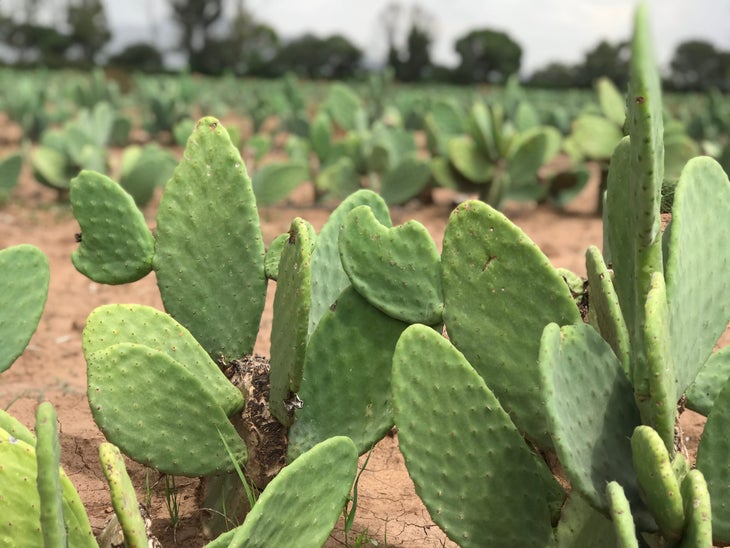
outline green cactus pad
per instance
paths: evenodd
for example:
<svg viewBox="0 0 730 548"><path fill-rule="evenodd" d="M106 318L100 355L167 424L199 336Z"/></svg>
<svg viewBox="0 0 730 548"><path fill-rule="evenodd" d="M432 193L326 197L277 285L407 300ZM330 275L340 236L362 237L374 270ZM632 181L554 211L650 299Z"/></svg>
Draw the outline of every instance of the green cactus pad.
<svg viewBox="0 0 730 548"><path fill-rule="evenodd" d="M85 357L117 343L135 343L166 354L198 379L208 394L223 410L229 416L243 408L244 403L241 391L232 385L206 352L187 330L169 315L151 307L132 304L112 304L98 307L88 316L83 333L82 346Z"/></svg>
<svg viewBox="0 0 730 548"><path fill-rule="evenodd" d="M238 358L251 353L255 342L264 305L267 283L264 273L264 245L251 183L238 150L231 142L227 132L215 118L208 117L200 120L188 141L183 158L167 185L159 207L154 265L163 302L167 311L189 330L212 357Z"/></svg>
<svg viewBox="0 0 730 548"><path fill-rule="evenodd" d="M595 114L586 113L579 116L573 121L571 129L571 134L577 144L584 155L593 160L602 160L610 158L615 148L623 136L620 126L613 121Z"/></svg>
<svg viewBox="0 0 730 548"><path fill-rule="evenodd" d="M730 466L728 466L728 455L730 455L730 438L727 434L730 430L730 382L726 382L717 398L705 425L697 452L696 468L700 470L706 480L712 503L712 523L713 539L716 545L730 544Z"/></svg>
<svg viewBox="0 0 730 548"><path fill-rule="evenodd" d="M35 445L36 441L34 434L23 424L5 410L0 409L0 428L6 431L10 435L25 442L30 445Z"/></svg>
<svg viewBox="0 0 730 548"><path fill-rule="evenodd" d="M384 200L390 205L396 205L405 203L418 195L426 186L430 179L430 167L428 162L424 160L413 157L411 158L406 158L393 169L385 174L381 182L380 193Z"/></svg>
<svg viewBox="0 0 730 548"><path fill-rule="evenodd" d="M22 154L18 152L6 156L0 159L0 203L4 203L17 185L23 162Z"/></svg>
<svg viewBox="0 0 730 548"><path fill-rule="evenodd" d="M50 276L48 260L41 250L29 244L23 244L0 250L0 308L3 312L0 318L0 341L2 341L2 352L0 352L0 373L8 369L20 354L24 351L37 327L46 301Z"/></svg>
<svg viewBox="0 0 730 548"><path fill-rule="evenodd" d="M677 452L674 457L671 464L673 472L676 478L680 485L681 485L684 479L690 470L690 465L687 459L682 453Z"/></svg>
<svg viewBox="0 0 730 548"><path fill-rule="evenodd" d="M468 137L454 137L448 143L448 154L450 162L460 174L473 183L481 184L490 182L494 176L495 170L495 165L479 148L477 144Z"/></svg>
<svg viewBox="0 0 730 548"><path fill-rule="evenodd" d="M711 502L707 484L704 477L700 471L696 469L689 472L682 484L681 488L684 501L684 510L686 517L686 522L680 548L712 548L713 544L712 517Z"/></svg>
<svg viewBox="0 0 730 548"><path fill-rule="evenodd" d="M258 206L270 206L284 199L300 184L310 179L310 173L308 165L304 162L298 161L267 164L255 173L252 180L253 189Z"/></svg>
<svg viewBox="0 0 730 548"><path fill-rule="evenodd" d="M361 454L368 450L385 435L392 425L391 378L392 357L398 338L407 325L384 314L372 306L350 286L337 298L336 303L323 317L310 339L306 354L299 396L304 406L296 411L296 420L289 431L288 460L293 460L320 441L335 435L347 435L353 440Z"/></svg>
<svg viewBox="0 0 730 548"><path fill-rule="evenodd" d="M88 372L88 398L94 420L108 439L134 460L171 475L200 476L232 470L234 466L221 440L222 435L239 463L246 458L246 447L218 403L207 392L198 378L165 353L140 345L129 343L120 343L99 350L87 356Z"/></svg>
<svg viewBox="0 0 730 548"><path fill-rule="evenodd" d="M502 214L482 202L468 201L459 205L451 215L444 235L442 259L444 302L444 318L450 338L491 388L520 430L541 447L549 447L552 443L547 432L547 423L539 394L539 375L537 365L540 337L545 326L552 321L562 325L580 322L580 314L564 281L536 245Z"/></svg>
<svg viewBox="0 0 730 548"><path fill-rule="evenodd" d="M706 416L708 416L720 391L730 378L730 346L726 346L710 356L686 392L686 406L690 409Z"/></svg>
<svg viewBox="0 0 730 548"><path fill-rule="evenodd" d="M267 278L276 281L278 278L278 271L281 255L282 252L289 238L289 233L283 233L276 237L271 243L266 252L265 259L265 274Z"/></svg>
<svg viewBox="0 0 730 548"><path fill-rule="evenodd" d="M595 87L601 109L604 115L618 127L623 127L626 117L626 100L609 77L600 77L596 82Z"/></svg>
<svg viewBox="0 0 730 548"><path fill-rule="evenodd" d="M593 546L616 546L616 537L613 524L606 516L595 509L580 495L573 490L563 506L556 532L556 543L559 548L583 548Z"/></svg>
<svg viewBox="0 0 730 548"><path fill-rule="evenodd" d="M610 481L606 487L606 493L610 514L613 521L616 540L616 546L619 548L639 548L639 544L636 535L636 531L630 504L621 485L615 481Z"/></svg>
<svg viewBox="0 0 730 548"><path fill-rule="evenodd" d="M599 250L594 246L590 246L586 253L586 267L589 286L591 314L595 314L597 329L609 344L620 361L626 374L629 375L630 361L630 342L626 324L619 304L619 300L614 286L612 274L607 268Z"/></svg>
<svg viewBox="0 0 730 548"><path fill-rule="evenodd" d="M11 435L0 427L0 506L0 542L0 546L16 546L20 538L23 546L43 546L40 519L40 498L38 492L34 487L37 480L37 462L34 447ZM60 476L63 493L63 513L69 546L84 548L98 547L79 497L66 475L61 471Z"/></svg>
<svg viewBox="0 0 730 548"><path fill-rule="evenodd" d="M72 254L72 261L77 270L98 283L113 284L121 284L136 281L151 272L154 249L154 238L133 199L122 187L103 174L85 170L71 181L70 198L74 214L81 228L81 241L78 248Z"/></svg>
<svg viewBox="0 0 730 548"><path fill-rule="evenodd" d="M60 444L58 436L58 428L57 415L52 405L48 402L42 402L38 407L36 413L36 430L37 440L35 445L37 468L36 483L40 501L40 515L41 529L44 541L44 546L67 546L67 534L64 521L61 483L60 476Z"/></svg>
<svg viewBox="0 0 730 548"><path fill-rule="evenodd" d="M727 290L727 274L730 270L730 223L730 181L720 165L708 157L699 157L688 162L681 174L676 190L672 215L672 222L667 244L666 282L671 324L671 350L677 365L677 399L686 390L710 355L715 344L730 320L730 294Z"/></svg>
<svg viewBox="0 0 730 548"><path fill-rule="evenodd" d="M308 333L310 337L321 318L345 288L350 285L350 281L341 264L338 246L339 235L346 217L351 210L361 205L367 205L371 207L378 221L388 227L392 225L387 205L380 196L370 190L359 190L341 202L339 206L332 212L320 232L311 260L312 273L311 306Z"/></svg>
<svg viewBox="0 0 730 548"><path fill-rule="evenodd" d="M556 451L574 488L584 496L597 508L606 511L605 486L608 481L620 481L634 507L634 514L646 523L645 512L639 512L641 505L636 477L632 467L630 439L635 427L640 424L640 416L634 400L632 387L611 348L591 326L580 323L560 328L555 324L546 325L541 341L539 367L541 374L540 382L543 394L537 399L544 402Z"/></svg>
<svg viewBox="0 0 730 548"><path fill-rule="evenodd" d="M668 451L674 453L674 434L676 415L676 394L674 357L670 349L670 337L669 316L664 279L661 272L656 272L652 275L650 288L645 304L645 322L643 330L643 338L645 342L645 359L638 363L647 365L645 370L640 366L634 370L634 389L635 397L641 413L643 422L652 426L662 438Z"/></svg>
<svg viewBox="0 0 730 548"><path fill-rule="evenodd" d="M343 509L357 470L357 451L352 441L345 437L339 436L325 440L314 447L280 472L265 489L244 522L227 544L210 543L209 547L219 546L255 548L266 548L280 546L296 546L300 548L318 548L324 545Z"/></svg>
<svg viewBox="0 0 730 548"><path fill-rule="evenodd" d="M603 214L604 234L604 255L608 267L615 273L614 284L629 335L632 338L636 317L636 310L638 306L634 292L635 272L634 267L636 243L634 237L636 230L636 222L633 215L627 215L626 208L633 198L629 184L630 174L630 155L631 147L629 137L624 137L617 146L610 161L607 184L611 191L607 192Z"/></svg>
<svg viewBox="0 0 730 548"><path fill-rule="evenodd" d="M651 512L665 538L674 544L681 538L684 526L684 506L679 482L676 477L672 468L669 454L662 438L653 428L642 424L636 428L631 438L632 458L639 485L648 508Z"/></svg>
<svg viewBox="0 0 730 548"><path fill-rule="evenodd" d="M312 239L313 229L309 222L297 217L291 224L288 239L282 252L278 270L279 274L273 306L273 319L271 335L270 362L270 394L269 405L271 413L283 424L290 425L293 417L286 403L290 398L290 394L299 391L307 346L309 318L311 298L311 273Z"/></svg>
<svg viewBox="0 0 730 548"><path fill-rule="evenodd" d="M396 423L399 430L399 444L417 493L428 509L431 517L449 537L464 548L475 546L545 546L553 543L547 488L537 460L529 450L522 437L494 395L460 352L436 331L423 325L412 325L402 334L393 357L393 393Z"/></svg>
<svg viewBox="0 0 730 548"><path fill-rule="evenodd" d="M377 221L371 207L361 206L352 210L347 217L339 237L339 248L342 265L356 290L375 307L394 318L410 323L438 324L441 320L443 311L443 295L439 252L427 229L419 221L411 220L398 227L389 228Z"/></svg>
<svg viewBox="0 0 730 548"><path fill-rule="evenodd" d="M102 470L109 486L112 504L125 538L125 546L132 548L146 548L148 544L145 524L140 513L135 491L131 481L127 473L123 458L118 448L111 443L102 443L99 448L99 457Z"/></svg>

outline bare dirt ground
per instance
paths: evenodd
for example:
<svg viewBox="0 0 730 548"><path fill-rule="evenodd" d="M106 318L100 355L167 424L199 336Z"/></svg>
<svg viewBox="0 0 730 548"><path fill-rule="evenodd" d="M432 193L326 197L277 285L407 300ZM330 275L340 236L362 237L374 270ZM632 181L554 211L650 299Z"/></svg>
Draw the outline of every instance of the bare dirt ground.
<svg viewBox="0 0 730 548"><path fill-rule="evenodd" d="M162 308L153 273L137 283L119 286L106 286L93 283L76 271L69 260L76 245L74 234L79 230L68 205L55 202L55 192L36 184L26 167L19 187L8 203L0 209L0 248L22 243L33 243L45 252L51 263L50 291L44 314L27 350L0 380L0 405L32 429L36 406L43 400L52 401L58 413L61 431L62 464L78 490L88 512L95 532L99 532L112 513L108 491L98 462L97 451L103 437L93 422L86 399L86 378L85 363L81 350L81 334L86 318L95 307L108 303L138 303ZM397 436L388 436L377 445L360 482L359 505L353 531L346 540L340 522L326 547L351 546L363 531L368 545L417 547L455 546L430 519L428 513L416 495L397 446ZM602 238L600 219L594 214L597 187L594 183L564 213L545 207L515 206L506 212L542 249L557 267L565 267L584 275L584 250L591 244L600 245ZM194 504L196 479L178 478L180 521L174 528L165 504L164 483L154 472L128 460L128 469L137 488L139 501L149 501L154 531L166 546L195 547L205 544L199 534L198 517ZM296 215L308 219L318 231L328 216L328 210L309 207L308 189L296 193L294 204L261 210L261 217L266 244L286 230ZM439 246L452 205L450 198L437 195L435 205L392 209L394 225L414 217L427 227ZM257 353L268 355L273 287L271 289L256 348ZM687 412L683 419L689 447L695 447L703 424L701 417ZM145 210L150 226L154 223L155 204Z"/></svg>

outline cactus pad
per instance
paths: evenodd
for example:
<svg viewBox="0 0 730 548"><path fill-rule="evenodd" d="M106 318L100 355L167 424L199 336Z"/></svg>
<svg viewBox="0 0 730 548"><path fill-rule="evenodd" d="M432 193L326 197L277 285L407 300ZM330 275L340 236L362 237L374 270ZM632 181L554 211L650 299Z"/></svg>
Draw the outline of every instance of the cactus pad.
<svg viewBox="0 0 730 548"><path fill-rule="evenodd" d="M726 382L717 398L705 425L697 453L696 468L700 470L706 480L712 504L712 523L713 539L716 545L724 545L730 543L730 466L728 466L728 455L730 455L730 438L727 434L730 429L730 382Z"/></svg>
<svg viewBox="0 0 730 548"><path fill-rule="evenodd" d="M396 423L399 430L399 444L418 494L428 509L431 517L450 538L465 548L475 546L549 546L552 536L547 487L538 461L529 450L522 437L493 394L459 351L437 332L423 325L412 325L402 334L393 357L393 393Z"/></svg>
<svg viewBox="0 0 730 548"><path fill-rule="evenodd" d="M424 226L413 219L398 227L388 228L378 221L369 207L361 206L349 212L340 234L339 247L342 265L356 290L375 307L394 318L410 323L438 324L441 320L443 309L440 257L435 243Z"/></svg>
<svg viewBox="0 0 730 548"><path fill-rule="evenodd" d="M0 352L0 373L8 369L19 355L24 351L37 327L46 301L50 276L48 260L41 250L29 244L23 244L0 250L0 308L3 312L0 318L0 341L2 341L2 352Z"/></svg>
<svg viewBox="0 0 730 548"><path fill-rule="evenodd" d="M612 546L616 544L614 527L611 520L591 506L586 500L573 490L563 506L560 516L560 520L556 529L556 537L557 545L561 548L583 548L589 546Z"/></svg>
<svg viewBox="0 0 730 548"><path fill-rule="evenodd" d="M390 215L386 204L379 195L370 190L359 190L343 200L331 214L321 230L314 250L312 254L311 265L312 269L311 306L308 333L310 337L321 318L345 288L350 285L350 281L341 264L338 246L339 235L346 217L351 210L361 205L369 205L379 222L387 226L391 226Z"/></svg>
<svg viewBox="0 0 730 548"><path fill-rule="evenodd" d="M674 473L668 452L663 440L657 432L649 426L641 425L635 429L631 439L632 457L639 485L647 505L665 538L674 543L681 539L685 518L683 501L679 482Z"/></svg>
<svg viewBox="0 0 730 548"><path fill-rule="evenodd" d="M86 356L88 367L88 398L94 419L109 440L136 461L156 468L162 472L174 475L199 476L232 470L234 466L221 440L222 435L239 463L246 458L246 447L218 403L209 395L198 378L166 354L138 344L118 343Z"/></svg>
<svg viewBox="0 0 730 548"><path fill-rule="evenodd" d="M225 412L228 417L243 408L243 397L240 390L232 385L206 352L187 330L170 316L151 307L140 305L110 304L96 308L88 317L83 333L82 345L85 356L89 356L97 351L118 343L135 343L163 352L199 379L203 387Z"/></svg>
<svg viewBox="0 0 730 548"><path fill-rule="evenodd" d="M621 485L615 481L610 481L606 487L606 493L610 514L613 521L615 534L617 540L615 545L619 548L639 548L639 544L636 535L636 531L630 504Z"/></svg>
<svg viewBox="0 0 730 548"><path fill-rule="evenodd" d="M430 179L430 168L427 161L416 158L406 158L396 166L393 170L386 173L381 182L380 193L384 200L390 205L395 205L402 204L415 197L425 188Z"/></svg>
<svg viewBox="0 0 730 548"><path fill-rule="evenodd" d="M309 166L304 161L291 161L280 163L272 163L264 166L254 174L252 183L258 206L270 206L284 199L298 186L310 178Z"/></svg>
<svg viewBox="0 0 730 548"><path fill-rule="evenodd" d="M62 492L60 476L60 447L58 432L57 414L49 402L43 402L37 407L36 418L36 431L37 439L35 448L37 467L36 483L40 500L40 521L45 546L63 546L67 544L67 533L65 528L63 512Z"/></svg>
<svg viewBox="0 0 730 548"><path fill-rule="evenodd" d="M547 432L547 423L540 398L537 365L540 337L546 324L553 322L563 325L580 321L580 315L566 284L547 258L531 240L502 214L482 202L468 201L461 204L452 213L445 231L442 258L444 302L444 318L450 338L495 393L520 430L541 447L549 447L551 442Z"/></svg>
<svg viewBox="0 0 730 548"><path fill-rule="evenodd" d="M112 504L125 538L125 546L137 548L145 548L148 544L145 524L140 513L135 491L132 483L127 473L123 458L118 448L111 443L102 443L99 448L99 456L102 470L109 486Z"/></svg>
<svg viewBox="0 0 730 548"><path fill-rule="evenodd" d="M686 391L686 403L687 407L706 416L710 413L720 391L730 378L730 346L726 346L711 355L696 377L694 381Z"/></svg>
<svg viewBox="0 0 730 548"><path fill-rule="evenodd" d="M620 360L625 372L629 376L630 360L630 343L629 336L624 318L620 308L618 296L614 287L612 274L607 268L598 248L590 246L586 253L586 268L589 285L591 314L595 314L596 328L611 347L616 355Z"/></svg>
<svg viewBox="0 0 730 548"><path fill-rule="evenodd" d="M292 460L317 443L333 435L347 435L353 440L361 454L368 450L385 435L392 425L391 382L392 357L398 338L407 325L384 314L372 306L350 286L337 299L335 304L322 318L317 328L310 338L306 354L299 396L304 406L296 412L296 419L289 432L288 459Z"/></svg>
<svg viewBox="0 0 730 548"><path fill-rule="evenodd" d="M291 424L292 415L286 404L291 394L299 391L307 346L309 318L311 298L311 270L312 240L313 229L309 223L297 217L291 224L288 240L282 252L278 270L278 280L273 306L273 319L271 335L270 364L270 394L269 405L272 415L285 425Z"/></svg>
<svg viewBox="0 0 730 548"><path fill-rule="evenodd" d="M244 522L225 546L230 547L265 548L277 546L296 546L302 548L319 548L325 543L343 509L357 470L357 451L352 441L342 435L325 440L318 444L282 470L265 489Z"/></svg>
<svg viewBox="0 0 730 548"><path fill-rule="evenodd" d="M546 326L541 342L539 366L543 393L539 399L545 402L552 435L557 453L573 486L597 508L606 511L605 486L608 481L616 480L623 486L638 518L646 517L637 512L641 504L635 474L632 467L630 437L640 420L631 385L610 347L591 326L582 323L561 328L554 324Z"/></svg>
<svg viewBox="0 0 730 548"><path fill-rule="evenodd" d="M133 199L122 187L103 174L85 170L70 182L70 198L74 214L81 228L81 241L79 247L72 253L72 261L77 270L94 281L107 284L121 284L136 281L151 272L154 249L154 238Z"/></svg>
<svg viewBox="0 0 730 548"><path fill-rule="evenodd" d="M264 245L251 183L239 152L231 142L227 132L215 118L208 117L200 120L188 141L183 158L167 185L159 207L154 265L163 302L167 311L189 330L212 357L217 358L222 355L230 359L250 354L254 345L264 304L267 283L264 273Z"/></svg>
<svg viewBox="0 0 730 548"><path fill-rule="evenodd" d="M711 508L710 496L707 484L701 472L696 469L689 472L681 486L684 503L684 510L686 517L686 521L684 533L680 546L682 548L712 548L713 544Z"/></svg>
<svg viewBox="0 0 730 548"><path fill-rule="evenodd" d="M721 166L709 157L699 157L688 162L681 175L677 186L672 214L672 222L667 244L666 285L671 321L671 351L677 363L677 399L685 391L709 356L715 344L730 320L730 294L727 290L726 276L730 268L730 223L730 183Z"/></svg>

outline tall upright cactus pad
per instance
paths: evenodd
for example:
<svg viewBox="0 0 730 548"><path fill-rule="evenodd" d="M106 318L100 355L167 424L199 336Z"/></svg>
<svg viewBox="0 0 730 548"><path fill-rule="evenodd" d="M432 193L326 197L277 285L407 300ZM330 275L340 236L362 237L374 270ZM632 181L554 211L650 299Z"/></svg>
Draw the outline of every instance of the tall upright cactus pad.
<svg viewBox="0 0 730 548"><path fill-rule="evenodd" d="M605 485L610 481L618 481L626 491L627 496L634 507L634 514L646 525L651 519L642 508L636 477L632 465L630 437L640 420L631 385L610 347L591 326L581 323L560 328L555 324L546 325L542 338L539 363L541 375L540 381L542 392L538 399L544 402L556 451L574 488L595 506L607 512L608 505L605 495Z"/></svg>
<svg viewBox="0 0 730 548"><path fill-rule="evenodd" d="M343 435L326 440L316 445L291 464L285 467L266 488L244 522L226 544L210 543L209 548L226 546L230 548L265 548L277 546L297 546L303 548L319 548L325 543L342 511L357 470L357 451L352 441Z"/></svg>
<svg viewBox="0 0 730 548"><path fill-rule="evenodd" d="M443 296L440 259L437 246L422 223L412 220L398 227L388 228L379 222L370 207L361 206L349 212L340 234L339 247L342 265L356 290L374 306L386 314L405 322L433 325L441 322L443 310Z"/></svg>
<svg viewBox="0 0 730 548"><path fill-rule="evenodd" d="M428 509L431 517L451 539L464 548L481 546L549 546L553 544L547 485L538 467L542 465L529 450L522 437L497 399L459 351L437 332L423 325L412 325L401 335L393 359L393 393L396 424L399 430L399 444L418 494Z"/></svg>
<svg viewBox="0 0 730 548"><path fill-rule="evenodd" d="M72 262L79 272L99 283L118 284L133 282L145 276L151 271L154 251L154 238L132 197L120 185L101 173L85 170L71 181L70 198L74 214L81 228L80 246L72 253Z"/></svg>
<svg viewBox="0 0 730 548"><path fill-rule="evenodd" d="M727 274L730 270L730 222L730 181L720 165L709 157L699 157L689 161L683 170L676 188L671 227L667 234L666 281L671 323L671 351L676 360L677 398L686 390L708 358L716 342L730 321L730 295L727 290Z"/></svg>
<svg viewBox="0 0 730 548"><path fill-rule="evenodd" d="M123 458L118 448L111 443L102 443L99 448L99 457L102 469L110 490L112 505L123 531L126 546L130 548L146 548L148 544L145 524L140 513L136 496L133 485L127 473Z"/></svg>
<svg viewBox="0 0 730 548"><path fill-rule="evenodd" d="M696 468L700 470L706 480L711 502L713 541L718 545L724 545L730 543L730 466L728 466L728 455L730 455L730 439L727 434L730 429L730 382L726 382L717 398L705 425L697 453Z"/></svg>
<svg viewBox="0 0 730 548"><path fill-rule="evenodd" d="M209 395L199 379L167 354L142 345L130 343L117 343L86 356L88 367L88 398L94 419L107 438L134 460L173 475L200 476L232 470L234 466L221 439L223 437L237 460L243 462L247 454L245 445L228 419L219 403Z"/></svg>
<svg viewBox="0 0 730 548"><path fill-rule="evenodd" d="M384 314L372 306L350 286L337 299L330 310L323 316L317 328L310 338L306 354L299 396L303 403L302 408L295 411L296 419L289 431L288 460L292 460L317 443L331 436L346 435L354 441L360 453L364 453L383 437L392 426L391 379L392 357L398 337L408 325Z"/></svg>
<svg viewBox="0 0 730 548"><path fill-rule="evenodd" d="M82 338L82 346L84 354L87 358L98 351L118 343L135 343L166 354L200 381L202 386L213 400L222 408L227 417L243 408L244 401L240 390L231 384L206 352L187 330L168 314L147 306L131 304L111 304L97 307L87 319Z"/></svg>
<svg viewBox="0 0 730 548"><path fill-rule="evenodd" d="M66 546L68 541L63 514L63 501L60 474L60 446L58 435L57 415L50 402L43 402L37 407L36 418L36 429L37 441L35 446L37 469L36 480L40 503L40 516L41 528L45 546Z"/></svg>
<svg viewBox="0 0 730 548"><path fill-rule="evenodd" d="M445 231L442 256L444 303L444 318L450 339L493 390L520 430L541 447L552 446L539 392L538 358L540 337L546 324L553 322L563 325L580 322L580 315L566 284L541 251L523 232L500 213L482 202L466 201L454 210Z"/></svg>
<svg viewBox="0 0 730 548"><path fill-rule="evenodd" d="M730 346L725 346L710 356L686 392L686 404L688 408L706 416L710 413L721 390L730 378Z"/></svg>
<svg viewBox="0 0 730 548"><path fill-rule="evenodd" d="M239 152L231 142L227 132L215 118L207 117L200 120L188 141L183 158L167 185L159 207L154 264L163 303L175 319L186 327L212 357L238 358L251 353L254 345L265 300L266 280L264 273L264 245L252 186Z"/></svg>
<svg viewBox="0 0 730 548"><path fill-rule="evenodd" d="M50 277L50 271L47 258L41 250L29 244L22 244L0 250L0 308L3 312L0 318L0 341L2 341L2 350L0 354L0 373L8 369L20 354L24 351L37 327L46 301Z"/></svg>
<svg viewBox="0 0 730 548"><path fill-rule="evenodd" d="M272 414L283 424L290 424L293 417L287 403L290 399L291 393L296 393L300 387L307 346L311 295L311 265L313 230L309 223L297 217L291 224L289 236L282 252L278 270L277 288L273 305L274 311L271 335L270 364L270 390L269 407Z"/></svg>
<svg viewBox="0 0 730 548"><path fill-rule="evenodd" d="M333 211L319 233L311 261L312 269L311 306L308 333L310 337L321 318L345 288L350 285L350 281L342 266L339 253L338 244L339 236L346 217L351 210L361 205L369 205L379 222L389 227L391 223L390 216L387 205L380 196L370 190L359 190L348 197Z"/></svg>

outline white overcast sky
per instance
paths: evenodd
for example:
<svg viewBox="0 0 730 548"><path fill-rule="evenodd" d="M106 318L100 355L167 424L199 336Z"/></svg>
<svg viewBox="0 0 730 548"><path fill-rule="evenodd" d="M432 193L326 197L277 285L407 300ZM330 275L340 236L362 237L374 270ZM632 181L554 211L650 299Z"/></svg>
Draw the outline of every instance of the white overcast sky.
<svg viewBox="0 0 730 548"><path fill-rule="evenodd" d="M455 39L472 29L486 27L505 31L523 47L522 72L529 73L551 61L576 63L603 38L615 42L629 36L636 2L632 0L422 0L418 2L434 19L434 41L432 56L436 62L453 65L458 59L452 48ZM391 0L248 0L246 4L257 20L271 24L282 39L291 38L309 32L322 36L341 32L364 50L369 60L378 61L384 57L384 36L379 16ZM685 40L695 38L709 40L722 50L730 51L730 0L648 0L657 61L665 68L677 44ZM136 27L145 32L157 31L158 43L170 44L174 37L164 36L170 18L167 0L104 0L112 29L126 30ZM414 1L402 0L406 17ZM118 32L114 43L124 41Z"/></svg>

